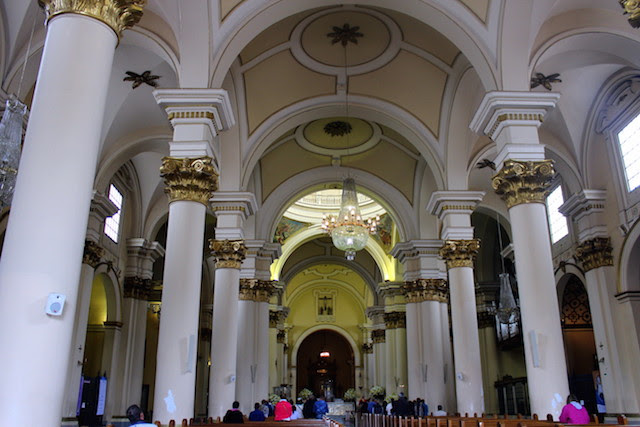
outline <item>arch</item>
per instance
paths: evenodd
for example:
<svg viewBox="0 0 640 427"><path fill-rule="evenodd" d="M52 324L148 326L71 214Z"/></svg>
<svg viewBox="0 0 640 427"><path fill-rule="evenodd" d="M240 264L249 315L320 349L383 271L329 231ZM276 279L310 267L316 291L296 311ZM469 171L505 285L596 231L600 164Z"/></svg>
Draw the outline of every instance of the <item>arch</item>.
<svg viewBox="0 0 640 427"><path fill-rule="evenodd" d="M262 204L260 212L270 212L272 215L256 217L256 238L270 241L274 234L279 220L288 206L303 195L319 189L332 187L338 180L335 167L323 167L305 171L296 175L277 187ZM371 197L384 207L387 212L392 216L396 224L401 240L409 240L418 238L418 227L414 208L404 196L396 189L385 181L367 172L355 169L341 168L341 172L347 173L357 181L359 191ZM384 193L384 198L377 196Z"/></svg>
<svg viewBox="0 0 640 427"><path fill-rule="evenodd" d="M122 316L122 299L121 288L118 277L111 263L103 262L96 267L95 272L95 277L101 276L105 279L102 282L105 291L107 306L107 321L121 322Z"/></svg>
<svg viewBox="0 0 640 427"><path fill-rule="evenodd" d="M360 358L360 354L357 343L346 330L338 326L329 324L318 325L313 326L304 331L297 340L293 347L291 359L293 361L297 361L299 347L304 340L311 334L324 329L330 330L336 332L345 338L351 346L354 356L355 367L360 366L361 362Z"/></svg>
<svg viewBox="0 0 640 427"><path fill-rule="evenodd" d="M287 242L282 247L282 255L271 265L271 271L273 280L280 280L280 274L290 256L294 253L297 248L314 239L326 235L321 229L319 225L304 230L289 238ZM391 280L395 277L394 264L374 239L368 239L365 249L372 257L376 263L382 276L383 280Z"/></svg>
<svg viewBox="0 0 640 427"><path fill-rule="evenodd" d="M229 19L229 31L223 26L220 32L223 39L213 59L213 64L217 64L212 74L210 87L221 87L227 73L233 62L248 43L260 34L262 30L271 26L292 15L316 8L346 5L358 5L359 1L340 2L336 1L328 2L324 0L282 0L274 4L260 4L263 2L249 0L244 7L252 12L247 14L248 18L241 22ZM395 2L393 10L415 18L430 26L442 34L461 50L477 70L487 91L496 89L497 85L492 64L493 62L487 48L479 43L479 38L468 31L442 9L418 0L407 0L400 2ZM365 6L377 8L389 9L389 3L382 0L368 0Z"/></svg>
<svg viewBox="0 0 640 427"><path fill-rule="evenodd" d="M618 283L618 293L631 292L640 292L640 265L638 265L638 259L640 259L640 221L637 221L631 229L624 240L620 252L618 268L618 274L619 278Z"/></svg>

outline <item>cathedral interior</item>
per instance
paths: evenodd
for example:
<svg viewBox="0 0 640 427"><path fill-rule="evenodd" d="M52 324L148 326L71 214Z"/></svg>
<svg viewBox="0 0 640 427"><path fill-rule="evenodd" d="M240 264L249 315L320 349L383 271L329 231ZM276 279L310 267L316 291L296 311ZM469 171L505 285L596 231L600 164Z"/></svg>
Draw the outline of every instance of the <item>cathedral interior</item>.
<svg viewBox="0 0 640 427"><path fill-rule="evenodd" d="M370 396L372 387L383 387L388 397L404 393L450 412L558 416L568 394L575 393L591 413L640 419L640 28L640 6L632 0L99 0L1 0L0 5L0 100L27 106L18 118L22 148L19 165L9 166L3 153L2 175L18 169L14 193L0 213L0 422L19 425L29 413L43 426L82 425L85 418L117 423L134 402L157 421L223 415L235 399L246 414L255 403L281 392L295 399L305 388L334 402ZM5 150L10 107L6 107L0 131L1 150Z"/></svg>

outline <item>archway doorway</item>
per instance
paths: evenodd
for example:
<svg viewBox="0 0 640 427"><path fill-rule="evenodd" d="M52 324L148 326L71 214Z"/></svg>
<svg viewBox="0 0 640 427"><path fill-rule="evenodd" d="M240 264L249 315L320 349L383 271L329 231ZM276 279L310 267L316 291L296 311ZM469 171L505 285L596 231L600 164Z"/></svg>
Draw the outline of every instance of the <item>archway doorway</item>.
<svg viewBox="0 0 640 427"><path fill-rule="evenodd" d="M327 329L323 329L308 335L301 344L298 351L296 363L297 369L297 382L296 387L298 391L308 387L316 396L323 395L329 402L337 396L342 396L346 390L355 386L355 370L353 349L347 340L339 333Z"/></svg>
<svg viewBox="0 0 640 427"><path fill-rule="evenodd" d="M590 413L597 413L596 390L596 383L599 376L596 348L588 296L587 292L581 280L573 274L569 274L562 294L561 319L566 353L570 392L582 400Z"/></svg>

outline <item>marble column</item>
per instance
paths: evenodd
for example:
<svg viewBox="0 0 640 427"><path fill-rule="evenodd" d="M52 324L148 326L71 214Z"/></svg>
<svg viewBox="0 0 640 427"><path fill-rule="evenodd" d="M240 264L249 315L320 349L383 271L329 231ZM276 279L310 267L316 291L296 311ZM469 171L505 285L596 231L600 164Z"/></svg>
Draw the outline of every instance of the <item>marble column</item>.
<svg viewBox="0 0 640 427"><path fill-rule="evenodd" d="M384 317L386 333L386 354L385 358L386 362L386 366L385 387L388 393L395 393L406 392L407 382L407 347L406 343L407 339L406 330L406 313L403 311L384 312Z"/></svg>
<svg viewBox="0 0 640 427"><path fill-rule="evenodd" d="M268 394L273 393L274 387L278 387L285 381L286 375L286 369L284 356L285 354L285 321L289 311L289 307L280 307L276 310L269 310L269 317L269 387Z"/></svg>
<svg viewBox="0 0 640 427"><path fill-rule="evenodd" d="M413 346L407 341L407 350L415 347L413 355L408 354L408 365L414 370L409 372L410 395L412 399L419 397L425 399L430 408L434 408L446 401L444 354L442 347L441 305L447 303L448 290L444 279L419 279L412 282L407 282L403 288L407 299L407 328L408 340L410 331L414 329L417 331L414 335L417 342ZM408 318L410 305L415 313L413 319ZM411 387L413 383L413 392Z"/></svg>
<svg viewBox="0 0 640 427"><path fill-rule="evenodd" d="M215 283L211 351L211 369L209 389L209 416L214 418L223 416L236 398L236 371L238 336L238 300L240 268L246 250L243 240L211 240L210 247L216 259Z"/></svg>
<svg viewBox="0 0 640 427"><path fill-rule="evenodd" d="M120 385L111 387L117 391L117 403L114 409L116 414L124 414L128 406L133 403L140 404L143 380L147 317L147 303L151 287L151 281L153 277L153 262L165 254L164 248L157 242L150 242L142 238L129 238L127 242L127 263L125 271L122 312L123 326L122 333L124 341L123 351L121 353L121 365L119 381L112 383Z"/></svg>
<svg viewBox="0 0 640 427"><path fill-rule="evenodd" d="M170 201L162 297L162 314L159 331L154 400L154 418L166 424L172 419L179 421L193 417L194 409L195 369L202 268L202 248L204 244L204 226L207 203L217 185L217 176L210 157L184 158L165 157L160 173L165 180Z"/></svg>
<svg viewBox="0 0 640 427"><path fill-rule="evenodd" d="M386 333L385 329L376 329L371 332L374 357L375 361L375 376L373 386L377 386L386 387Z"/></svg>
<svg viewBox="0 0 640 427"><path fill-rule="evenodd" d="M2 422L8 425L24 423L25 414L29 414L42 425L60 425L77 302L82 257L99 149L104 112L115 47L123 30L136 24L140 19L144 2L105 0L97 2L69 2L61 0L42 0L47 16L47 31L20 164L0 265L0 324L13 326L4 330L0 339L1 348L12 349L3 355L0 376L0 411ZM44 308L50 293L65 295L65 306L60 316L47 315ZM52 242L46 257L40 257L34 269L33 244L39 241ZM42 215L42 206L65 206L65 215ZM28 363L34 354L47 354L47 363ZM49 191L52 181L63 191ZM47 378L47 386L43 386L43 378Z"/></svg>
<svg viewBox="0 0 640 427"><path fill-rule="evenodd" d="M487 135L496 142L498 157L494 160L499 172L492 178L492 185L497 194L504 200L509 211L515 259L525 355L531 411L541 416L549 414L558 419L569 389L558 301L556 293L550 240L545 202L549 187L554 175L553 161L545 159L544 145L540 144L538 129L546 113L554 107L560 95L555 93L513 92L489 92L485 96L470 125L473 131ZM544 316L539 310L544 307Z"/></svg>
<svg viewBox="0 0 640 427"><path fill-rule="evenodd" d="M105 250L93 241L87 240L85 244L80 280L78 299L75 316L74 325L76 325L73 338L73 346L71 350L71 357L69 361L68 373L65 396L65 403L63 409L63 418L75 419L77 412L81 377L84 360L85 345L92 287L96 268L100 262Z"/></svg>
<svg viewBox="0 0 640 427"><path fill-rule="evenodd" d="M453 331L453 345L454 349L457 407L458 412L471 414L484 412L484 400L478 329L476 313L475 285L473 271L473 261L479 247L479 242L476 238L469 240L447 240L441 251L441 255L447 262L450 290L451 316Z"/></svg>
<svg viewBox="0 0 640 427"><path fill-rule="evenodd" d="M611 242L607 234L606 219L604 215L604 209L607 195L605 190L596 190L586 189L573 195L560 207L560 211L576 225L578 244L575 254L577 259L582 265L585 277L585 285L588 295L598 362L604 396L608 413L622 412L625 406L623 402L630 398L630 393L624 387L624 376L622 369L611 304L614 303L612 286L608 283L615 283L615 274Z"/></svg>

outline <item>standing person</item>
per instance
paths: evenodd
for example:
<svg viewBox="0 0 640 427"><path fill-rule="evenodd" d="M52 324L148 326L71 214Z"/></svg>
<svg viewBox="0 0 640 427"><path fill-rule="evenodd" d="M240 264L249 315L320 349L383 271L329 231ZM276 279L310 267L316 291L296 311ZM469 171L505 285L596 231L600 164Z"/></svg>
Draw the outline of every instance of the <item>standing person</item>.
<svg viewBox="0 0 640 427"><path fill-rule="evenodd" d="M323 396L319 396L317 401L315 402L314 409L316 415L316 419L322 419L324 415L328 413L329 409L327 404Z"/></svg>
<svg viewBox="0 0 640 427"><path fill-rule="evenodd" d="M315 417L315 413L314 406L316 401L314 395L312 395L304 402L303 409L303 415L305 419L314 419Z"/></svg>
<svg viewBox="0 0 640 427"><path fill-rule="evenodd" d="M274 411L275 416L274 421L290 421L292 413L292 406L287 400L284 395L281 395L281 399L276 405Z"/></svg>
<svg viewBox="0 0 640 427"><path fill-rule="evenodd" d="M235 400L232 404L232 408L227 411L223 418L223 423L244 423L244 417L242 413L239 409L239 402Z"/></svg>
<svg viewBox="0 0 640 427"><path fill-rule="evenodd" d="M152 426L150 427L155 427L155 425L144 421L144 414L139 406L134 404L127 409L126 414L130 422L130 425L135 425L140 427L144 426L145 427Z"/></svg>
<svg viewBox="0 0 640 427"><path fill-rule="evenodd" d="M570 394L567 398L567 404L563 408L561 413L559 419L561 423L572 424L590 424L590 418L588 413L585 407L579 402L577 398L574 394Z"/></svg>
<svg viewBox="0 0 640 427"><path fill-rule="evenodd" d="M265 421L266 418L262 409L260 403L256 402L254 405L254 411L250 412L248 420L251 421Z"/></svg>

